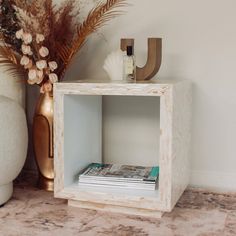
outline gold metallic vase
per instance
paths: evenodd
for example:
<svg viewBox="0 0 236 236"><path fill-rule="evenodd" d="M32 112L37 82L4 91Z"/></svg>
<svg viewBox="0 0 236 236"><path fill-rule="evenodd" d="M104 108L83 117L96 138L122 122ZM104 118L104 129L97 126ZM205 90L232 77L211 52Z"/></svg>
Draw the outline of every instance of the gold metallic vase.
<svg viewBox="0 0 236 236"><path fill-rule="evenodd" d="M39 173L38 186L39 188L44 189L48 191L53 191L54 185L54 179L53 148L53 97L52 92L47 92L44 94L40 94L40 96L36 107L33 124L33 139L35 156L38 169Z"/></svg>

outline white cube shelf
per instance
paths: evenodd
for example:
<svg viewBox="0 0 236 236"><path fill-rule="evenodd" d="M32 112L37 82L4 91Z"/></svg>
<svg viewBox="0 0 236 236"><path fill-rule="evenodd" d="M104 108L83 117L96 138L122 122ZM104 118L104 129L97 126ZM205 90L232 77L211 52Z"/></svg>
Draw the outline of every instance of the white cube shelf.
<svg viewBox="0 0 236 236"><path fill-rule="evenodd" d="M55 197L67 199L69 205L85 208L125 213L145 216L160 217L165 212L170 212L173 208L187 186L189 181L189 150L190 142L191 104L192 100L191 85L188 81L162 80L153 80L148 82L128 83L117 82L113 83L101 81L85 81L58 83L54 85L54 143L55 187L54 191ZM159 165L160 169L158 188L156 191L135 190L115 188L87 187L78 186L78 173L92 162L109 162L113 163L145 165ZM121 133L122 127L111 127L118 124L115 120L122 118L124 123L132 128L132 133L126 126ZM146 133L146 139L142 137L142 131ZM142 108L134 104L141 104L143 100ZM117 98L121 98L121 101L117 103ZM124 137L123 144L119 141ZM112 106L119 104L116 109ZM148 133L150 133L150 139L147 138ZM127 128L127 134L123 133ZM109 111L111 115L109 120ZM124 156L127 151L128 155Z"/></svg>

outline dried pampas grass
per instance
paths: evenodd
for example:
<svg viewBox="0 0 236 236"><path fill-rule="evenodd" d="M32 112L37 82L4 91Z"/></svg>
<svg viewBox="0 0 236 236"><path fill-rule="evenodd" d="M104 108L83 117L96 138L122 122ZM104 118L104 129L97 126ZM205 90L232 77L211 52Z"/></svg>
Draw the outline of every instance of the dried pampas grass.
<svg viewBox="0 0 236 236"><path fill-rule="evenodd" d="M119 15L123 12L117 10L117 8L126 6L127 5L125 0L108 0L104 3L98 3L96 7L90 11L87 17L84 22L77 27L77 32L71 44L62 44L58 43L58 48L59 54L64 64L65 65L64 70L66 70L68 65L69 65L76 53L77 53L84 43L88 36L96 31L110 20Z"/></svg>
<svg viewBox="0 0 236 236"><path fill-rule="evenodd" d="M79 22L78 17L80 13L80 0L66 0L58 7L54 5L52 0L0 0L0 43L3 42L0 48L0 64L8 67L10 73L22 74L22 68L20 65L18 57L22 56L21 45L15 35L17 31L21 28L33 36L37 34L43 35L45 37L44 46L48 48L50 52L47 59L49 61L56 61L58 66L56 70L59 79L62 79L65 71L71 63L73 59L85 42L89 35L93 33L109 21L122 13L120 8L127 5L126 0L108 0L99 2L88 14L86 18L83 22ZM38 44L33 41L31 46L32 52L32 58L34 65L40 58ZM5 21L3 20L11 19L11 26L7 25ZM7 7L11 10L8 12L2 11ZM46 83L49 79L48 77L41 82Z"/></svg>

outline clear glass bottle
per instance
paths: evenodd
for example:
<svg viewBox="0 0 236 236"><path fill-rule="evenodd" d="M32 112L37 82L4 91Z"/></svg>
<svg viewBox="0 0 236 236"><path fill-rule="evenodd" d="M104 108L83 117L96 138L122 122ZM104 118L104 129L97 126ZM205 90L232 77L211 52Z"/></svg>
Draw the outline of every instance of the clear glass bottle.
<svg viewBox="0 0 236 236"><path fill-rule="evenodd" d="M127 49L125 57L124 55L123 72L123 78L125 81L134 82L136 81L136 69L135 56L133 54L133 47L131 46L127 46Z"/></svg>

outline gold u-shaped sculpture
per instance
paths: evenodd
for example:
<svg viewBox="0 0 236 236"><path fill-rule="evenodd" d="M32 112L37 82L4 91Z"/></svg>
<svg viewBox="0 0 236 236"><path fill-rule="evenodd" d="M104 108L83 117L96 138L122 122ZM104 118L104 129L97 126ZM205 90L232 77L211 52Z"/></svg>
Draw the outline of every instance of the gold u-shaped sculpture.
<svg viewBox="0 0 236 236"><path fill-rule="evenodd" d="M148 56L146 65L142 68L136 67L136 80L138 81L149 80L153 78L158 72L160 68L161 64L162 56L162 39L160 38L148 38ZM121 39L121 49L122 51L126 51L127 46L133 46L134 49L134 39Z"/></svg>

